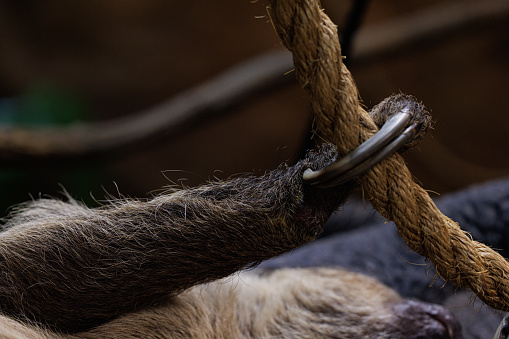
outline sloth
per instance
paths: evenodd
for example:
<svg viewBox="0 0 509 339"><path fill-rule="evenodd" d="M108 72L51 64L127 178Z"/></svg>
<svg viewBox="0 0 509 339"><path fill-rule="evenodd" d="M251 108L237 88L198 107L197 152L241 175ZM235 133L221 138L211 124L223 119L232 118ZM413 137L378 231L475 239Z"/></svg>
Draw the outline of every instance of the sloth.
<svg viewBox="0 0 509 339"><path fill-rule="evenodd" d="M333 188L318 188L303 183L303 173L309 169L316 171L335 161L337 154L334 146L326 143L293 166L284 166L260 176L242 176L193 188L167 192L149 200L118 199L98 208L91 209L74 200L40 199L17 206L4 221L0 237L0 338L268 338L460 338L459 326L451 313L441 306L402 298L395 290L367 276L340 268L300 268L254 269L262 262L297 248L317 238L331 214L341 205L356 186L352 180ZM423 111L422 107L410 98L399 95L382 102L370 112L375 120L381 122L404 106L415 112Z"/></svg>
<svg viewBox="0 0 509 339"><path fill-rule="evenodd" d="M138 311L124 314L91 329L76 333L62 333L31 322L25 322L0 315L0 338L214 338L460 338L460 330L451 313L445 307L401 298L394 290L367 276L338 268L283 269L273 270L258 270L243 272L232 277L196 286L174 297Z"/></svg>
<svg viewBox="0 0 509 339"><path fill-rule="evenodd" d="M371 278L339 268L308 268L254 269L260 262L292 250L316 238L329 216L344 201L355 185L349 182L332 189L314 189L302 183L302 174L307 169L317 170L335 160L335 146L325 145L291 167L285 166L260 176L240 177L164 194L147 201L120 199L93 210L74 200L40 199L16 207L5 221L0 237L0 338L254 338L460 338L460 328L451 313L441 306L403 299L394 290Z"/></svg>

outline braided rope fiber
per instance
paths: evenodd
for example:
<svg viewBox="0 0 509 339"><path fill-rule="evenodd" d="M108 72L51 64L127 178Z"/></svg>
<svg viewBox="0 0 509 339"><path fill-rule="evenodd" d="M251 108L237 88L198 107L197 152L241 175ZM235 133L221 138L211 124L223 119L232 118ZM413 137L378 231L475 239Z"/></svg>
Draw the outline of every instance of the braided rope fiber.
<svg viewBox="0 0 509 339"><path fill-rule="evenodd" d="M395 154L374 167L358 180L361 185L365 195L382 215L396 224L400 236L413 251L430 259L440 276L454 285L471 290L485 303L492 308L509 311L509 285L505 277L509 277L509 264L502 256L487 246L474 240L453 221L440 212L425 190L415 183L401 156ZM343 64L336 27L322 10L319 1L311 0L270 0L269 13L276 31L283 43L293 54L296 75L300 83L310 96L314 117L314 125L318 136L325 141L333 142L337 147L339 156L349 153L378 130L371 118L359 102L358 91L350 73Z"/></svg>

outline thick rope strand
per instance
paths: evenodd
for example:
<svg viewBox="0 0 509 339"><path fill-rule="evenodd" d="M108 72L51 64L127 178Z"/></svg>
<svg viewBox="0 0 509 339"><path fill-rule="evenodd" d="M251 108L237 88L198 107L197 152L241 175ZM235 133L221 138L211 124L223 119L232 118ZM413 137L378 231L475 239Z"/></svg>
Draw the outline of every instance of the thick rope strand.
<svg viewBox="0 0 509 339"><path fill-rule="evenodd" d="M412 250L430 259L438 274L446 280L459 287L470 289L484 302L492 308L509 311L509 285L505 277L509 277L509 265L502 256L487 246L471 239L470 235L461 230L458 224L442 214L435 205L425 190L415 183L401 156L396 154L376 166L359 179L366 196L377 210L387 219L394 221L402 238ZM295 68L297 77L302 86L310 95L314 116L314 124L317 135L325 141L332 141L337 147L339 156L347 154L375 133L378 129L360 103L358 92L350 73L342 63L341 49L338 40L336 27L322 10L318 1L308 0L271 0L269 11L274 26L283 43L293 54Z"/></svg>

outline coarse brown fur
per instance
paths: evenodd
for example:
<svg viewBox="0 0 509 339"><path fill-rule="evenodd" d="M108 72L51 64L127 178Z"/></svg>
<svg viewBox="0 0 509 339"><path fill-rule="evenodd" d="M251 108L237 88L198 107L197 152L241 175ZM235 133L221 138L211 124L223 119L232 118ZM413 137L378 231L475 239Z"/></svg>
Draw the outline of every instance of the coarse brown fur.
<svg viewBox="0 0 509 339"><path fill-rule="evenodd" d="M392 290L369 277L340 269L282 269L267 273L244 272L233 277L197 286L173 298L167 299L159 305L136 312L126 314L88 331L74 334L64 334L17 322L4 316L0 317L0 338L60 339L85 338L194 338L202 339L223 338L454 338L458 330L445 323L451 315L438 306L404 301ZM405 323L406 316L397 311L398 307L410 312L415 311L411 323ZM442 322L430 317L431 313L444 318ZM430 308L424 312L423 307Z"/></svg>
<svg viewBox="0 0 509 339"><path fill-rule="evenodd" d="M421 337L454 337L456 329L450 323L450 314L437 306L405 302L392 290L367 277L338 269L284 269L272 272L244 272L232 278L232 274L302 245L314 239L331 213L346 199L355 183L349 183L330 189L318 189L302 184L302 174L307 169L318 170L336 159L334 146L326 145L291 167L283 167L259 177L241 177L162 195L149 201L117 200L101 208L90 209L69 198L68 202L51 199L41 199L18 207L6 221L0 236L0 338L152 338L323 337L357 338L362 337L393 338Z"/></svg>
<svg viewBox="0 0 509 339"><path fill-rule="evenodd" d="M19 207L7 221L0 236L0 312L5 315L37 322L56 329L75 331L89 329L117 316L156 304L166 297L175 295L195 285L226 277L241 269L285 252L313 240L320 231L324 222L350 192L351 184L338 190L318 191L302 187L302 173L306 168L319 169L335 159L334 147L328 146L292 167L283 167L259 177L242 177L163 195L148 201L118 201L98 209L90 209L72 200L65 202L52 199L42 199Z"/></svg>

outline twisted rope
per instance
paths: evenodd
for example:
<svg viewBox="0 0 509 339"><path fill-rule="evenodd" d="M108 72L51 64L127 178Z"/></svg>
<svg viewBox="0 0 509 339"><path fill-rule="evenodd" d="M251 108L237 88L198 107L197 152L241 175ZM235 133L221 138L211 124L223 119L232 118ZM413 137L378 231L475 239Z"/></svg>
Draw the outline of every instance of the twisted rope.
<svg viewBox="0 0 509 339"><path fill-rule="evenodd" d="M402 158L395 154L373 168L358 180L371 203L383 216L396 224L400 236L411 249L421 255L429 258L441 277L459 287L472 290L482 301L492 308L509 311L509 285L505 277L509 277L509 265L503 257L484 244L475 241L454 222L440 212L425 190L415 183ZM325 141L331 141L337 146L339 155L347 154L375 133L377 128L364 108L360 105L358 91L350 73L343 64L336 27L320 7L319 0L271 0L269 11L275 29L283 43L292 52L297 77L304 89L310 94L316 131L317 135Z"/></svg>

